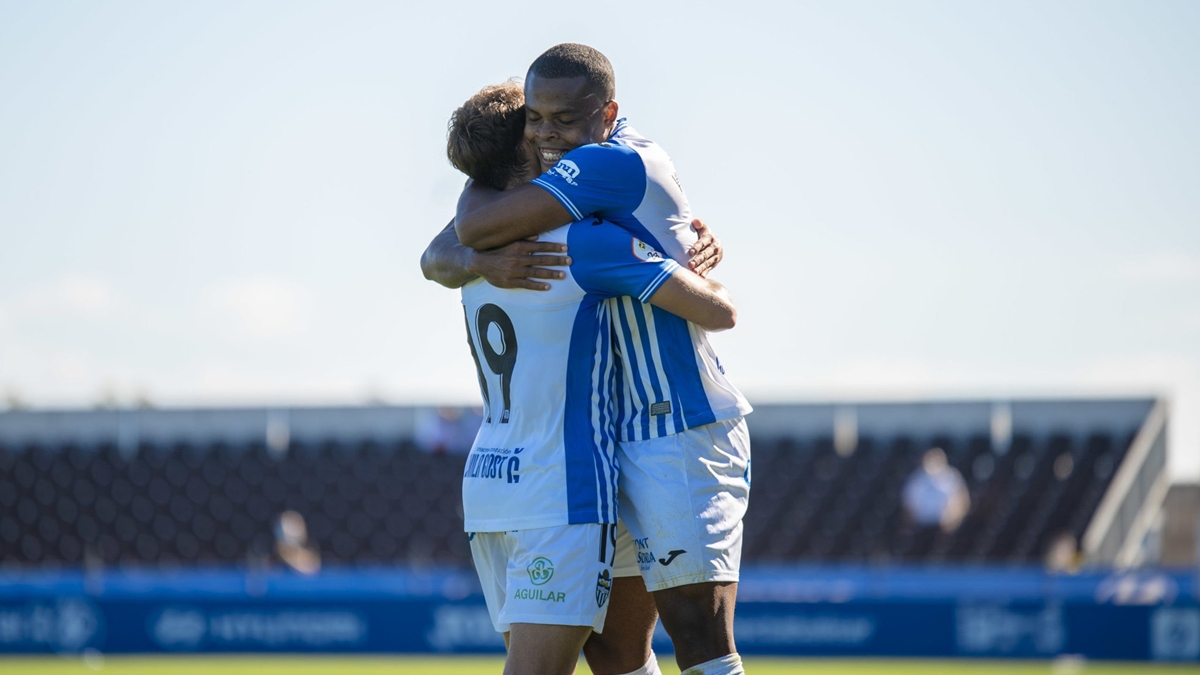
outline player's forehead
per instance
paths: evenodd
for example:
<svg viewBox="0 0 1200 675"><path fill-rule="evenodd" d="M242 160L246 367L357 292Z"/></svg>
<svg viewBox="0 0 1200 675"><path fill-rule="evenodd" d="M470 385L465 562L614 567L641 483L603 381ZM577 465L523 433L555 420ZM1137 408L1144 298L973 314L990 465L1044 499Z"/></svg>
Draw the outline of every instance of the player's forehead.
<svg viewBox="0 0 1200 675"><path fill-rule="evenodd" d="M526 108L531 112L542 116L574 112L588 111L594 109L602 103L594 85L583 76L568 78L546 78L530 74L525 83Z"/></svg>

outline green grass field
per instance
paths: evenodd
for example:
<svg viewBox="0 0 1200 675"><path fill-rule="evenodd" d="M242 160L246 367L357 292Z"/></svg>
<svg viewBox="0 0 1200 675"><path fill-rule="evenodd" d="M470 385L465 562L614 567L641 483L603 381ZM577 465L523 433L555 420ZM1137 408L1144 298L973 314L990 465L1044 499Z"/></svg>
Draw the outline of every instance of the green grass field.
<svg viewBox="0 0 1200 675"><path fill-rule="evenodd" d="M327 656L249 657L91 657L0 658L0 673L7 675L66 675L100 673L115 675L309 675L329 673L341 675L501 675L502 659L495 657L331 657ZM1180 675L1184 673L1200 673L1200 665L1188 665L1084 663L1077 661L1043 662L979 661L834 660L762 658L746 658L747 675L952 675L1044 674L1051 675ZM665 675L677 675L678 671L667 654L660 663ZM581 663L577 675L590 675L590 671Z"/></svg>

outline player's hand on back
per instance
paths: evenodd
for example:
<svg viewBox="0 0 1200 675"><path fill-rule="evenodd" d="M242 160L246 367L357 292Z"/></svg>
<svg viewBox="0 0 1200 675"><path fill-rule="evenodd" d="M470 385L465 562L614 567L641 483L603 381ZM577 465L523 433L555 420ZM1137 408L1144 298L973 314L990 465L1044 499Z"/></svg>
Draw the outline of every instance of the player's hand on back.
<svg viewBox="0 0 1200 675"><path fill-rule="evenodd" d="M472 257L470 271L486 280L490 284L499 288L517 288L535 290L550 290L550 284L540 280L565 279L565 271L546 268L568 266L572 263L564 243L536 241L536 236L525 240L514 242L498 248L485 251L476 251Z"/></svg>
<svg viewBox="0 0 1200 675"><path fill-rule="evenodd" d="M694 272L702 277L707 277L708 273L723 259L723 247L719 239L715 237L705 223L698 219L693 219L692 226L699 238L688 251L690 257L688 267Z"/></svg>

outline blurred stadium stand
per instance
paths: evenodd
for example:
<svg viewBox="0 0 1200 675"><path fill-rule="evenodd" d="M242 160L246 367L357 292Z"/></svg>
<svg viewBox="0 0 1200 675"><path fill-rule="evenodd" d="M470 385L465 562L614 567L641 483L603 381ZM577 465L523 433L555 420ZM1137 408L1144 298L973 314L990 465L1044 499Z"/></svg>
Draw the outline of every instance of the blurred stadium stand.
<svg viewBox="0 0 1200 675"><path fill-rule="evenodd" d="M28 444L0 447L0 558L8 565L171 565L201 563L260 563L273 555L275 519L290 509L305 516L310 538L327 563L465 563L470 554L461 530L461 457L419 452L411 442L293 442L286 453L271 453L260 439L244 443L141 443L129 453L108 442L92 447L76 444Z"/></svg>
<svg viewBox="0 0 1200 675"><path fill-rule="evenodd" d="M497 653L504 645L491 626L461 529L461 470L479 416L466 408L374 407L293 409L26 411L0 413L0 654L325 652ZM1090 659L1200 661L1200 577L1194 568L1200 488L1169 484L1165 464L1166 405L1161 400L1122 400L760 405L751 418L753 483L736 620L740 652L750 654L998 658L1049 658L1069 653ZM942 448L971 504L958 526L902 515L904 486L926 454L932 446ZM670 651L664 633L656 637L655 650Z"/></svg>
<svg viewBox="0 0 1200 675"><path fill-rule="evenodd" d="M0 414L0 565L10 567L186 566L196 564L271 565L275 524L282 511L296 511L307 520L309 540L326 564L469 565L469 549L461 531L461 448L425 443L431 423L477 424L477 417L428 408L366 407L275 410L13 412ZM816 562L824 563L939 562L1039 564L1053 542L1068 534L1089 564L1157 563L1164 546L1162 509L1167 493L1164 403L1146 400L971 402L761 406L751 417L754 489L746 521L744 560L749 563ZM972 505L960 527L951 532L906 529L900 504L902 486L930 446L940 446L967 482ZM1171 563L1195 563L1195 519L1173 528L1191 532L1190 555L1167 544ZM450 429L438 438L464 438Z"/></svg>
<svg viewBox="0 0 1200 675"><path fill-rule="evenodd" d="M1200 557L1200 484L1178 484L1171 486L1163 507L1161 534L1162 553L1160 563L1167 567L1184 567L1194 565Z"/></svg>

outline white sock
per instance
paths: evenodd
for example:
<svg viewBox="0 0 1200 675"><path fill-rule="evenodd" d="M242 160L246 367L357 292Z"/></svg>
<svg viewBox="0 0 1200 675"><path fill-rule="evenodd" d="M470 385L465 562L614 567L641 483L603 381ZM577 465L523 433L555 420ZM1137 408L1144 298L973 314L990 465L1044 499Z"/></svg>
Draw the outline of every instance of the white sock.
<svg viewBox="0 0 1200 675"><path fill-rule="evenodd" d="M655 653L651 651L649 658L645 665L640 668L624 675L662 675L662 674L658 666Z"/></svg>
<svg viewBox="0 0 1200 675"><path fill-rule="evenodd" d="M736 652L689 668L681 673L681 675L746 675L740 657Z"/></svg>

